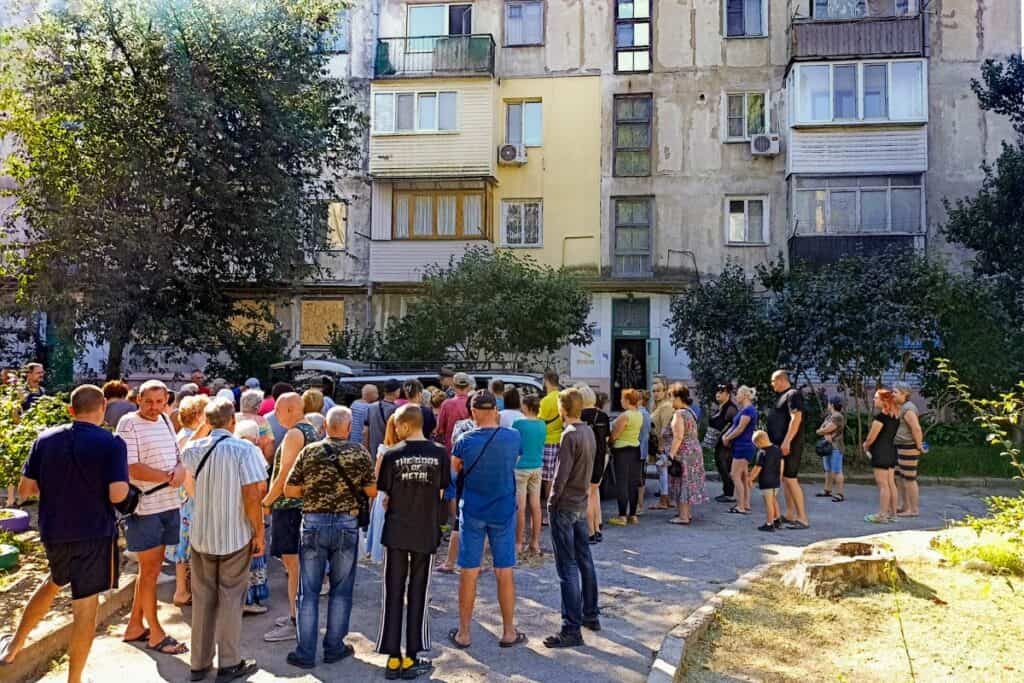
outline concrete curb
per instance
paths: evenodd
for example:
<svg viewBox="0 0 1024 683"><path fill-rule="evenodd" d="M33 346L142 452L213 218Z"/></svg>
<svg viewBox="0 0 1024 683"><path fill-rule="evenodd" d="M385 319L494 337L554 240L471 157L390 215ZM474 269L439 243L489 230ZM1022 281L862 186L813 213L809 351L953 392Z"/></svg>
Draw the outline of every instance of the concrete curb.
<svg viewBox="0 0 1024 683"><path fill-rule="evenodd" d="M43 624L43 628L48 629L36 638L31 640L21 651L14 662L0 668L0 683L13 683L27 680L46 666L69 645L72 627L71 613L67 612L59 617ZM101 595L97 615L97 633L101 630L107 620L131 602L134 593L136 574L121 575L121 584L118 588ZM11 627L12 631L17 625L12 619Z"/></svg>
<svg viewBox="0 0 1024 683"><path fill-rule="evenodd" d="M954 477L920 476L918 480L919 484L929 486L933 485L950 486L962 488L985 488L1009 490L1015 491L1024 488L1024 480L1016 479L976 477ZM868 474L850 474L845 476L845 482L851 484L875 484L873 476ZM801 472L799 476L800 480L806 482L824 482L824 473L805 473ZM706 479L710 481L720 481L719 476L717 472L706 472Z"/></svg>
<svg viewBox="0 0 1024 683"><path fill-rule="evenodd" d="M665 636L649 672L647 683L676 683L684 672L683 665L687 644L701 637L712 623L725 600L729 599L761 578L773 563L766 563L758 566L742 575L735 581L719 591Z"/></svg>

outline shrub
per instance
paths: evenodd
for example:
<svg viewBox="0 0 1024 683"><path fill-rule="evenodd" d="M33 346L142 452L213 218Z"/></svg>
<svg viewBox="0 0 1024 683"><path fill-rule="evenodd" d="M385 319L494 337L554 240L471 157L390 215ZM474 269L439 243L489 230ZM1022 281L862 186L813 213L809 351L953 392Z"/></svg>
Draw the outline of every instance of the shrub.
<svg viewBox="0 0 1024 683"><path fill-rule="evenodd" d="M17 485L33 443L44 429L69 422L71 418L66 400L62 395L46 396L35 402L29 410L22 413L21 408L24 388L20 385L0 386L0 486L5 487Z"/></svg>

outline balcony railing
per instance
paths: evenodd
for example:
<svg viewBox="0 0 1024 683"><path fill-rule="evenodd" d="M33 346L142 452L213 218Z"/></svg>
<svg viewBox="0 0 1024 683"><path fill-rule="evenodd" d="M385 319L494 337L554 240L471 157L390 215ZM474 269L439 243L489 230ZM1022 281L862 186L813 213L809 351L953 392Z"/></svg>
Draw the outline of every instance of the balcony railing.
<svg viewBox="0 0 1024 683"><path fill-rule="evenodd" d="M885 16L844 19L793 19L789 29L790 47L790 60L909 56L920 56L924 55L923 23L920 15L904 16Z"/></svg>
<svg viewBox="0 0 1024 683"><path fill-rule="evenodd" d="M438 75L494 75L495 42L490 34L384 38L378 39L374 70L376 78L401 77L420 77Z"/></svg>
<svg viewBox="0 0 1024 683"><path fill-rule="evenodd" d="M795 235L789 238L789 254L791 263L802 262L816 266L827 265L847 257L880 255L887 252L908 253L918 249L919 239L923 247L924 235L902 234L845 234L843 235Z"/></svg>

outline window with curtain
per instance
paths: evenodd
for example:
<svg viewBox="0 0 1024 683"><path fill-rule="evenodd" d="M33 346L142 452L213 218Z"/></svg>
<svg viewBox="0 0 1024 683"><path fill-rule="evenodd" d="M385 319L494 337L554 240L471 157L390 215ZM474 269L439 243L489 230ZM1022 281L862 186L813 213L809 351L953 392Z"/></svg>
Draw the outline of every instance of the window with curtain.
<svg viewBox="0 0 1024 683"><path fill-rule="evenodd" d="M762 92L751 93L730 93L726 95L726 140L749 140L751 136L764 133L768 131L766 101L766 94Z"/></svg>
<svg viewBox="0 0 1024 683"><path fill-rule="evenodd" d="M538 200L507 200L502 203L502 245L516 247L537 247L542 245L542 201Z"/></svg>
<svg viewBox="0 0 1024 683"><path fill-rule="evenodd" d="M615 44L615 71L619 73L646 72L651 70L651 23L650 0L614 0Z"/></svg>
<svg viewBox="0 0 1024 683"><path fill-rule="evenodd" d="M922 229L922 203L923 197L922 176L915 174L889 176L809 177L797 177L794 202L795 233L802 234L919 233Z"/></svg>
<svg viewBox="0 0 1024 683"><path fill-rule="evenodd" d="M651 175L652 139L652 120L653 98L649 95L615 96L614 101L614 147L613 174L618 177L647 176Z"/></svg>
<svg viewBox="0 0 1024 683"><path fill-rule="evenodd" d="M505 6L505 45L510 47L516 46L544 45L544 6L542 1L538 0L527 1L507 2Z"/></svg>
<svg viewBox="0 0 1024 683"><path fill-rule="evenodd" d="M731 244L767 244L767 234L766 213L767 197L760 197L731 197L726 199L727 217L727 242Z"/></svg>
<svg viewBox="0 0 1024 683"><path fill-rule="evenodd" d="M393 197L393 229L392 234L394 239L472 239L485 236L484 193L480 190L395 190Z"/></svg>
<svg viewBox="0 0 1024 683"><path fill-rule="evenodd" d="M767 35L765 24L765 0L724 0L723 6L725 14L724 21L726 37L762 37Z"/></svg>
<svg viewBox="0 0 1024 683"><path fill-rule="evenodd" d="M796 66L796 123L809 123L858 120L883 121L925 121L927 117L927 105L925 100L926 78L923 60L913 59L882 62L864 62L853 64L800 64Z"/></svg>

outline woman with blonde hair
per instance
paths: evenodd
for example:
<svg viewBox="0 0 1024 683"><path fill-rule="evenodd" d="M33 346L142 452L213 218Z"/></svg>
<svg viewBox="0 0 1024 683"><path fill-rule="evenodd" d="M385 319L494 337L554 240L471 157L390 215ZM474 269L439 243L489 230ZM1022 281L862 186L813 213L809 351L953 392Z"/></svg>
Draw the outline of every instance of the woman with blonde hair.
<svg viewBox="0 0 1024 683"><path fill-rule="evenodd" d="M865 521L872 523L883 523L894 522L896 517L897 491L893 472L897 462L895 439L901 422L899 407L893 392L885 388L875 391L874 402L877 411L863 446L866 456L870 459L879 493L879 512L865 516Z"/></svg>
<svg viewBox="0 0 1024 683"><path fill-rule="evenodd" d="M386 494L381 493L374 498L371 509L370 522L366 532L366 552L374 563L381 563L384 559L384 550L381 541L385 517L387 498ZM375 455L375 464L374 473L375 481L378 476L384 455L390 448L401 441L397 432L393 413L388 417L385 427L384 439Z"/></svg>
<svg viewBox="0 0 1024 683"><path fill-rule="evenodd" d="M639 523L637 515L639 492L642 474L640 443L640 435L644 420L639 408L643 400L641 392L635 389L624 389L621 395L621 402L624 410L616 419L612 425L611 432L613 463L617 492L618 516L609 519L609 524L620 526Z"/></svg>
<svg viewBox="0 0 1024 683"><path fill-rule="evenodd" d="M194 505L194 501L185 487L181 486L178 490L182 504L180 510L179 542L175 547L168 546L165 551L165 559L175 564L175 589L173 600L175 605L186 606L191 604L190 573L189 569L190 557L190 528ZM189 442L203 438L209 434L212 428L206 423L204 411L210 399L204 395L184 397L177 413L182 426L176 436L179 452L183 450Z"/></svg>
<svg viewBox="0 0 1024 683"><path fill-rule="evenodd" d="M590 426L595 435L596 447L594 462L588 495L587 515L591 544L603 541L602 528L602 516L600 494L600 487L607 465L608 440L611 432L610 418L597 403L597 395L589 385L580 384L576 387L581 393L584 408L581 414L581 420Z"/></svg>
<svg viewBox="0 0 1024 683"><path fill-rule="evenodd" d="M324 417L322 413L325 401L323 393L317 389L309 389L302 393L303 411L307 421L314 426L319 437L323 438L325 434L325 426Z"/></svg>
<svg viewBox="0 0 1024 683"><path fill-rule="evenodd" d="M757 429L758 413L754 404L757 392L749 386L741 386L736 392L736 402L739 409L732 420L732 425L722 437L723 446L731 449L732 461L730 474L734 485L734 495L737 503L728 511L735 514L749 514L751 510L751 497L752 483L749 473L749 468L757 450L752 439L754 431Z"/></svg>

